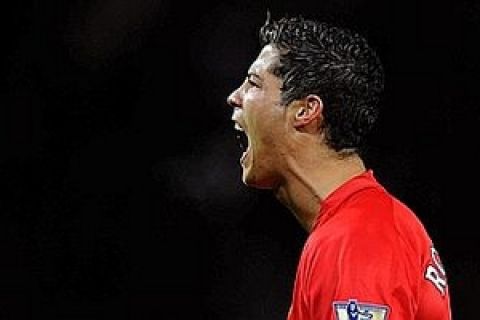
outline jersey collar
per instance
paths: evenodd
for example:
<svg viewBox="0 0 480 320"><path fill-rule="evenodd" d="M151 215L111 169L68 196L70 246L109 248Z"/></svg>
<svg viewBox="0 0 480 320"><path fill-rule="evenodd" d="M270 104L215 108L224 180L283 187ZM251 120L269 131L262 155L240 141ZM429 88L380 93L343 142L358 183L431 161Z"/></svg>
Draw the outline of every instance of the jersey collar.
<svg viewBox="0 0 480 320"><path fill-rule="evenodd" d="M375 178L372 170L369 169L364 172L349 179L327 196L320 204L319 212L314 223L311 232L320 225L324 224L337 210L340 205L351 196L361 190L369 188L377 188L381 187L377 180Z"/></svg>

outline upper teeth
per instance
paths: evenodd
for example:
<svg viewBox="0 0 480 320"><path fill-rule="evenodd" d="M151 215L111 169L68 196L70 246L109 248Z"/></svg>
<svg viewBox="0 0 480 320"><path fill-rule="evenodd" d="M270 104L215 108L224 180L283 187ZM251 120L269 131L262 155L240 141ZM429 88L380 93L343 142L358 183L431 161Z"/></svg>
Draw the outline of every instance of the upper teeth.
<svg viewBox="0 0 480 320"><path fill-rule="evenodd" d="M236 122L234 126L235 130L242 131L243 133L244 129L237 123Z"/></svg>

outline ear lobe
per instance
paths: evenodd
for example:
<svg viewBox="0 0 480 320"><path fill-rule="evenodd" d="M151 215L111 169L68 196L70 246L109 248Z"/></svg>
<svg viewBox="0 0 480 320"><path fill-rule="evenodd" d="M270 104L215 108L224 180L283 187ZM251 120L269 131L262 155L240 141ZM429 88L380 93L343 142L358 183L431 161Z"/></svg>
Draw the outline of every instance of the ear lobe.
<svg viewBox="0 0 480 320"><path fill-rule="evenodd" d="M302 101L295 114L294 127L297 128L303 127L312 123L316 121L316 120L320 120L322 113L323 109L323 105L322 101L319 96L313 95L309 95Z"/></svg>

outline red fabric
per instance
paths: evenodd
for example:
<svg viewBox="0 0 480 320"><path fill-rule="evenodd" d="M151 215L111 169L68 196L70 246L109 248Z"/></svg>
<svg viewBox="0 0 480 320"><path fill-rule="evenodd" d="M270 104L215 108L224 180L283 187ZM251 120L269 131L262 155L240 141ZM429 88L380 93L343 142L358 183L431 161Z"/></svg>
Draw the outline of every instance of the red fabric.
<svg viewBox="0 0 480 320"><path fill-rule="evenodd" d="M361 317L347 317L346 311L336 311L336 303L344 304L353 299L361 306L380 306L389 311L382 317L377 314L370 319L409 320L451 320L448 286L438 254L422 224L411 210L387 192L375 179L372 171L367 171L345 183L323 201L317 220L304 246L298 266L288 320L336 320L365 319Z"/></svg>

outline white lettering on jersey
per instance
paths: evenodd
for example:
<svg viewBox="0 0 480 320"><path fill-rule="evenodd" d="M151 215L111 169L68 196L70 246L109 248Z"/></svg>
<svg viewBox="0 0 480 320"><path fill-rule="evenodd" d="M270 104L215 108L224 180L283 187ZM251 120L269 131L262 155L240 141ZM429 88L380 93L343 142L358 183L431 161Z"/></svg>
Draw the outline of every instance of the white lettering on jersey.
<svg viewBox="0 0 480 320"><path fill-rule="evenodd" d="M432 263L427 266L425 273L425 278L431 282L440 292L444 296L447 286L446 272L442 264L438 253L434 247L431 247L431 255Z"/></svg>

